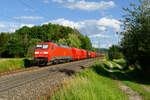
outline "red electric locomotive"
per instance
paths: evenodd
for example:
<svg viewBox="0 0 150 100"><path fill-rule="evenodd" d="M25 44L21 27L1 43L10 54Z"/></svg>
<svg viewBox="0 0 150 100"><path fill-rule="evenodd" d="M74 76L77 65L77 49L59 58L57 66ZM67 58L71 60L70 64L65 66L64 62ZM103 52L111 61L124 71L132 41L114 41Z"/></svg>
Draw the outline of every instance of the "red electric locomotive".
<svg viewBox="0 0 150 100"><path fill-rule="evenodd" d="M94 58L100 56L100 54L90 51L89 52L85 50L81 49L81 50L77 48L65 46L63 45L50 42L46 42L48 43L37 43L36 46L34 57L35 64L40 65L45 65L49 62L54 63L64 61L78 60L83 59L90 58Z"/></svg>
<svg viewBox="0 0 150 100"><path fill-rule="evenodd" d="M35 63L39 65L42 64L46 65L49 61L50 62L55 63L56 61L65 60L72 60L72 48L70 48L70 47L59 44L54 44L56 43L47 42L49 43L37 43L34 56L35 60Z"/></svg>

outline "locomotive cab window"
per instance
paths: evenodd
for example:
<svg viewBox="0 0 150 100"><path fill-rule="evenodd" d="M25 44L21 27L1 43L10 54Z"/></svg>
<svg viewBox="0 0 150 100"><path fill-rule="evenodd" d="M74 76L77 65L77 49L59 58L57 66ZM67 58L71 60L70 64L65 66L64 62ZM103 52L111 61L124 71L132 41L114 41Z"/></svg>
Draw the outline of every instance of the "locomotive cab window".
<svg viewBox="0 0 150 100"><path fill-rule="evenodd" d="M36 49L48 49L49 45L47 44L37 44L36 47Z"/></svg>
<svg viewBox="0 0 150 100"><path fill-rule="evenodd" d="M36 45L36 49L42 49L42 45L41 44L37 44L39 45Z"/></svg>
<svg viewBox="0 0 150 100"><path fill-rule="evenodd" d="M43 47L43 49L48 49L48 44L44 44Z"/></svg>

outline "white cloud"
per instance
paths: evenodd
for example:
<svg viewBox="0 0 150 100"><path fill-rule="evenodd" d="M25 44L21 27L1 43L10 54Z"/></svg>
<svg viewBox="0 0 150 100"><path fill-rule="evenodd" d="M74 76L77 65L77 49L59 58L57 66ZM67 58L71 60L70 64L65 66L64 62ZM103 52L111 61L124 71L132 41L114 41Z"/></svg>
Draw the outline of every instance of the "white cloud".
<svg viewBox="0 0 150 100"><path fill-rule="evenodd" d="M2 28L6 27L4 24L0 23L0 28Z"/></svg>
<svg viewBox="0 0 150 100"><path fill-rule="evenodd" d="M49 4L49 0L43 0L43 2L47 4L48 2Z"/></svg>
<svg viewBox="0 0 150 100"><path fill-rule="evenodd" d="M99 41L94 41L92 44L93 47L95 48L99 48L100 44L99 46Z"/></svg>
<svg viewBox="0 0 150 100"><path fill-rule="evenodd" d="M105 17L103 18L101 18L97 23L99 28L106 27L112 28L116 31L120 31L120 28L121 22L115 19L110 18L112 19L110 19Z"/></svg>
<svg viewBox="0 0 150 100"><path fill-rule="evenodd" d="M88 34L86 35L97 34L102 33L100 34L108 33L110 30L111 28L111 31L116 32L120 30L120 26L121 22L115 19L103 17L104 18L102 18L98 20L87 20L75 22L73 21L67 20L63 18L58 19L49 21L50 22L54 24L60 24L58 25L68 26L70 27L80 29L78 30L82 33ZM100 35L99 36L100 38Z"/></svg>
<svg viewBox="0 0 150 100"><path fill-rule="evenodd" d="M25 26L32 27L35 25L31 24L25 24L23 23L19 26L21 27Z"/></svg>
<svg viewBox="0 0 150 100"><path fill-rule="evenodd" d="M115 19L111 18L110 18L105 17L101 18L97 20L89 20L77 21L77 22L75 21L67 20L63 18L58 19L54 20L52 20L48 21L54 24L57 24L65 26L67 26L78 29L82 34L87 35L89 36L91 40L98 40L101 42L97 43L93 43L92 41L93 46L96 47L106 48L107 46L107 48L113 44L114 42L115 44L114 40L117 41L119 41L120 38L116 37L119 35L113 34L117 31L120 30L120 26L121 22ZM0 32L13 32L17 29L22 28L20 27L26 26L31 27L35 25L31 24L20 23L10 22L0 22ZM112 43L107 43L107 41L112 41ZM45 23L43 24L45 24L49 23L47 22Z"/></svg>
<svg viewBox="0 0 150 100"><path fill-rule="evenodd" d="M112 46L112 43L107 43L105 44L106 43L102 44L101 43L100 48L108 48Z"/></svg>
<svg viewBox="0 0 150 100"><path fill-rule="evenodd" d="M64 6L65 7L71 9L76 9L88 11L103 10L105 10L109 8L113 8L115 5L116 4L112 1L108 1L107 3L107 1L93 2L88 2L84 0L80 0L82 1L78 1L75 3L69 3Z"/></svg>
<svg viewBox="0 0 150 100"><path fill-rule="evenodd" d="M106 27L102 26L100 27L99 25L97 28L102 31L105 31L106 29Z"/></svg>
<svg viewBox="0 0 150 100"><path fill-rule="evenodd" d="M62 26L67 26L78 29L82 34L87 35L91 38L89 39L96 41L94 40L99 40L100 42L98 43L92 42L93 46L94 47L107 48L111 46L111 45L115 43L114 41L118 42L120 39L117 34L114 33L118 31L119 30L121 30L120 27L121 22L117 20L116 19L103 17L104 18L101 18L97 20L88 20L80 21L74 22L76 21L67 20L63 18L58 19L54 20L50 20L49 22L55 24L64 25ZM111 41L113 42L108 42ZM47 24L46 22L45 24Z"/></svg>
<svg viewBox="0 0 150 100"><path fill-rule="evenodd" d="M65 18L60 18L60 19L48 21L54 24L60 24L58 25L68 26L73 28L77 28L78 29L82 27L82 24L85 24L81 22L75 22L67 20L63 19Z"/></svg>
<svg viewBox="0 0 150 100"><path fill-rule="evenodd" d="M52 0L53 2L62 3L63 3L63 0Z"/></svg>
<svg viewBox="0 0 150 100"><path fill-rule="evenodd" d="M75 2L75 0L66 0L71 3Z"/></svg>
<svg viewBox="0 0 150 100"><path fill-rule="evenodd" d="M22 16L18 17L14 17L14 19L21 20L40 20L44 19L44 17L38 16Z"/></svg>
<svg viewBox="0 0 150 100"><path fill-rule="evenodd" d="M113 45L113 43L106 41L108 42L104 42L104 43L98 40L95 40L92 42L92 46L95 48L108 48Z"/></svg>
<svg viewBox="0 0 150 100"><path fill-rule="evenodd" d="M15 32L17 30L15 28L11 28L10 27L9 32Z"/></svg>
<svg viewBox="0 0 150 100"><path fill-rule="evenodd" d="M94 34L89 36L91 38L113 38L111 36L102 34Z"/></svg>
<svg viewBox="0 0 150 100"><path fill-rule="evenodd" d="M18 29L24 26L26 26L31 27L35 25L31 24L19 23L13 22L0 22L0 25L4 25L6 27L0 27L0 32L14 32Z"/></svg>

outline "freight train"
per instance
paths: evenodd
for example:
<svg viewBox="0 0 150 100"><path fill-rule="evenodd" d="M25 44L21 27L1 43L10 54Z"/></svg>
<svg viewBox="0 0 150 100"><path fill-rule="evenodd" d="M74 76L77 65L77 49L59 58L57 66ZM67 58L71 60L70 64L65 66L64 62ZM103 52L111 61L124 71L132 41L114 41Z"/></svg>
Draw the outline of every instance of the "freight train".
<svg viewBox="0 0 150 100"><path fill-rule="evenodd" d="M46 64L51 63L55 64L57 62L71 61L84 59L91 58L100 57L101 55L102 54L91 51L86 51L86 50L73 47L66 46L61 44L57 44L52 42L48 42L44 43L37 43L36 46L34 54L34 61L36 65L48 65Z"/></svg>

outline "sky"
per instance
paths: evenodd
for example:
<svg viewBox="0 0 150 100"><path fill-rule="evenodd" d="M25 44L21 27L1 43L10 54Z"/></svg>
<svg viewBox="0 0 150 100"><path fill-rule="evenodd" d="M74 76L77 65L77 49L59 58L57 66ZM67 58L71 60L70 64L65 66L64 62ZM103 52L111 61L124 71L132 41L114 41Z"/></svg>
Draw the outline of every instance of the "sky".
<svg viewBox="0 0 150 100"><path fill-rule="evenodd" d="M112 45L115 44L119 44L121 37L120 35L116 34L116 32L120 32L122 29L120 20L125 13L122 8L130 7L129 6L129 4L134 3L138 3L138 0L1 0L0 3L0 32L14 32L18 29L24 26L33 27L31 26L37 25L41 25L49 23L58 24L65 26L70 26L70 27L78 29L83 35L86 35L91 39L93 47L100 48L108 48Z"/></svg>

